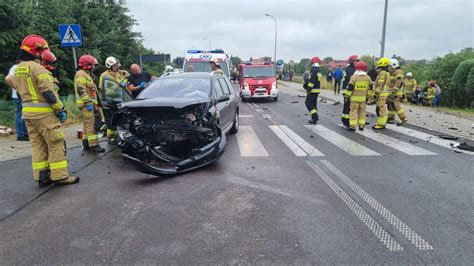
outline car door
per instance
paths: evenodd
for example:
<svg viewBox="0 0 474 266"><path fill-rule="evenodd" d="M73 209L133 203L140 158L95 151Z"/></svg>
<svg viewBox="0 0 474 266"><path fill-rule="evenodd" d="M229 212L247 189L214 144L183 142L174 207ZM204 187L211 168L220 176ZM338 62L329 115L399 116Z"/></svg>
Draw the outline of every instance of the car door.
<svg viewBox="0 0 474 266"><path fill-rule="evenodd" d="M117 112L118 108L118 104L125 102L131 101L133 99L131 93L125 88L120 86L116 81L109 79L104 78L102 81L101 101L102 110L104 115L105 121L108 128L112 128L111 122L112 122L113 115Z"/></svg>
<svg viewBox="0 0 474 266"><path fill-rule="evenodd" d="M232 123L233 122L235 117L235 113L237 109L237 104L238 102L236 98L236 94L234 88L231 83L229 79L223 77L218 79L220 80L224 91L224 94L229 96L230 99L228 103L228 111L229 119Z"/></svg>
<svg viewBox="0 0 474 266"><path fill-rule="evenodd" d="M212 84L213 94L216 101L216 107L219 112L219 117L220 125L223 130L227 128L229 124L229 116L228 112L229 104L228 106L229 101L222 101L221 99L225 98L224 92L217 77L212 79Z"/></svg>

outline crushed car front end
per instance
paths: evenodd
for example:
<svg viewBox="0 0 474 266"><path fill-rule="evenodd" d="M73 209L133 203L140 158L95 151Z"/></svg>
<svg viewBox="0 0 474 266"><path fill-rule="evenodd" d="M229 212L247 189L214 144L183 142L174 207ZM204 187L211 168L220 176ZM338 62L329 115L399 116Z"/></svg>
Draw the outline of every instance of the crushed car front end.
<svg viewBox="0 0 474 266"><path fill-rule="evenodd" d="M226 144L226 137L218 124L218 115L211 100L205 99L183 99L172 102L162 99L146 99L123 104L118 113L114 116L113 123L116 127L119 140L118 146L122 151L123 156L129 160L138 170L148 174L159 175L176 174L192 170L209 164L218 160L224 152Z"/></svg>

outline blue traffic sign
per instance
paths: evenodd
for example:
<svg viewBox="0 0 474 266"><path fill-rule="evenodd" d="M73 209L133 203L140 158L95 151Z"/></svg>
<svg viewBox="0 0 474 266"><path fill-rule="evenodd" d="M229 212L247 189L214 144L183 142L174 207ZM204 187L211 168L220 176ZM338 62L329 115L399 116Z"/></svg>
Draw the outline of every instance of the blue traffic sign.
<svg viewBox="0 0 474 266"><path fill-rule="evenodd" d="M60 24L59 27L59 31L61 46L65 47L69 47L82 46L83 43L81 31L81 28L79 24Z"/></svg>

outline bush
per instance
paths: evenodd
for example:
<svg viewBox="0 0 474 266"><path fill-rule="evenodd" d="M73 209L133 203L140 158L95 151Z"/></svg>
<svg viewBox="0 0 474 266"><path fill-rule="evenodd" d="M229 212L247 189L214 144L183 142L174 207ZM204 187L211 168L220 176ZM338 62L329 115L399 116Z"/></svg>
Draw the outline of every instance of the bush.
<svg viewBox="0 0 474 266"><path fill-rule="evenodd" d="M468 93L469 89L467 82L468 77L474 68L474 59L470 59L464 61L458 65L453 75L451 84L449 92L449 99L457 103L461 103L464 106L470 106L470 96L472 96Z"/></svg>
<svg viewBox="0 0 474 266"><path fill-rule="evenodd" d="M471 108L474 108L474 67L471 69L466 81L465 85L466 101L467 99L466 106L468 106Z"/></svg>
<svg viewBox="0 0 474 266"><path fill-rule="evenodd" d="M0 125L11 127L11 128L15 128L15 124L16 118L15 119L16 113L16 104L12 101L0 100Z"/></svg>

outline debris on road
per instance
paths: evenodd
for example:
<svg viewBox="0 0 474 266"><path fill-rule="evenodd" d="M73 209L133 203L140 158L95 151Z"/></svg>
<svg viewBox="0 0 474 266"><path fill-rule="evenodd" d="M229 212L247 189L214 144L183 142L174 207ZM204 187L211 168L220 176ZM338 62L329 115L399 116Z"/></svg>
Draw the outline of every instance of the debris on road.
<svg viewBox="0 0 474 266"><path fill-rule="evenodd" d="M441 137L439 138L450 140L456 140L459 138L451 135L443 134L441 134L437 136Z"/></svg>
<svg viewBox="0 0 474 266"><path fill-rule="evenodd" d="M470 145L465 142L462 143L456 147L462 150L464 150L474 152L474 146Z"/></svg>
<svg viewBox="0 0 474 266"><path fill-rule="evenodd" d="M419 143L419 142L415 140L411 140L410 138L409 142L412 143Z"/></svg>
<svg viewBox="0 0 474 266"><path fill-rule="evenodd" d="M340 104L340 101L336 101L338 102L333 103L333 105L337 105Z"/></svg>
<svg viewBox="0 0 474 266"><path fill-rule="evenodd" d="M8 136L12 134L13 134L13 129L6 126L0 126L0 136L4 136L2 137Z"/></svg>
<svg viewBox="0 0 474 266"><path fill-rule="evenodd" d="M293 104L298 103L300 102L298 101L292 101L291 103Z"/></svg>
<svg viewBox="0 0 474 266"><path fill-rule="evenodd" d="M450 130L458 130L458 128L452 127L447 128Z"/></svg>
<svg viewBox="0 0 474 266"><path fill-rule="evenodd" d="M298 97L305 98L307 96L303 95L297 95Z"/></svg>

